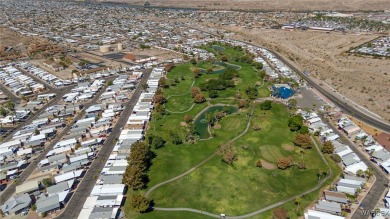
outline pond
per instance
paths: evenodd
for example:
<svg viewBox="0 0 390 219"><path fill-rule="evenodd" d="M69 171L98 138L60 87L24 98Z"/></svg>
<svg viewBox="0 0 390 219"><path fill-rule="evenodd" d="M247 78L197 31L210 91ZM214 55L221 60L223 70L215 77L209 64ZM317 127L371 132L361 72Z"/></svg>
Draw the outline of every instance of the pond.
<svg viewBox="0 0 390 219"><path fill-rule="evenodd" d="M237 70L239 70L241 67L237 65L229 64L231 63L221 62L216 62L213 64L218 65L224 67L224 68L213 71L212 74L222 74L225 70L227 68L231 68ZM201 71L202 75L203 74L207 73L207 71L203 69Z"/></svg>
<svg viewBox="0 0 390 219"><path fill-rule="evenodd" d="M219 105L217 106L210 106L208 109L201 113L194 122L195 128L195 132L199 135L200 139L206 139L210 137L210 135L208 131L208 125L205 118L206 114L210 112L214 113L216 111L222 111L224 107L225 106ZM234 113L238 111L237 107L227 105L227 106L229 109L228 115Z"/></svg>

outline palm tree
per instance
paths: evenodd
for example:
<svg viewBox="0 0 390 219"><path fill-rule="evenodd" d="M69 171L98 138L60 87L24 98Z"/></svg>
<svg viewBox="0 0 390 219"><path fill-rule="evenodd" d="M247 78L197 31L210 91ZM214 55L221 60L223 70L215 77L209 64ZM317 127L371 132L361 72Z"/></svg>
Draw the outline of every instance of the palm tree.
<svg viewBox="0 0 390 219"><path fill-rule="evenodd" d="M364 171L360 169L356 172L356 174L357 176L362 177L364 176Z"/></svg>
<svg viewBox="0 0 390 219"><path fill-rule="evenodd" d="M369 168L368 169L364 171L364 173L367 177L368 179L374 175L372 170L373 169Z"/></svg>

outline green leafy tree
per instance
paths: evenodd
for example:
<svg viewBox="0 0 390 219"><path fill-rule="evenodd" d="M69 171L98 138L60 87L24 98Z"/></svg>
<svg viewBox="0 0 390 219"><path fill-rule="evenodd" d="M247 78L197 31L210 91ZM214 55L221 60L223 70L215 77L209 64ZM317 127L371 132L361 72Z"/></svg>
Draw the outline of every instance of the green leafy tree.
<svg viewBox="0 0 390 219"><path fill-rule="evenodd" d="M288 126L289 126L291 131L299 131L303 125L303 120L302 116L298 115L296 115L292 117L288 120Z"/></svg>
<svg viewBox="0 0 390 219"><path fill-rule="evenodd" d="M183 120L187 123L190 123L192 121L192 117L190 115L186 114L183 119L185 119Z"/></svg>
<svg viewBox="0 0 390 219"><path fill-rule="evenodd" d="M268 100L266 100L260 104L260 109L265 110L270 110L272 107L272 101Z"/></svg>
<svg viewBox="0 0 390 219"><path fill-rule="evenodd" d="M162 137L153 135L150 135L147 137L149 145L154 148L156 149L164 147L166 142L165 141Z"/></svg>
<svg viewBox="0 0 390 219"><path fill-rule="evenodd" d="M334 148L333 144L329 141L325 141L321 150L324 154L332 154L334 152Z"/></svg>
<svg viewBox="0 0 390 219"><path fill-rule="evenodd" d="M293 142L295 145L301 147L305 149L310 149L312 146L312 142L310 136L306 134L297 134L295 137L295 138Z"/></svg>
<svg viewBox="0 0 390 219"><path fill-rule="evenodd" d="M256 163L256 167L261 168L262 167L262 163L261 160L257 160Z"/></svg>
<svg viewBox="0 0 390 219"><path fill-rule="evenodd" d="M163 115L165 114L165 109L163 105L161 104L155 104L155 110L154 108L155 112L162 114L160 115Z"/></svg>
<svg viewBox="0 0 390 219"><path fill-rule="evenodd" d="M7 109L6 111L2 106L0 109L0 115L4 117L6 116L8 112L7 113Z"/></svg>
<svg viewBox="0 0 390 219"><path fill-rule="evenodd" d="M278 168L283 170L288 168L289 167L293 164L293 161L291 157L284 157L277 160L277 166Z"/></svg>
<svg viewBox="0 0 390 219"><path fill-rule="evenodd" d="M242 99L241 98L238 102L238 106L239 108L243 108L248 107L248 102L246 100Z"/></svg>
<svg viewBox="0 0 390 219"><path fill-rule="evenodd" d="M35 204L32 204L31 206L31 210L34 211L36 211L37 208Z"/></svg>
<svg viewBox="0 0 390 219"><path fill-rule="evenodd" d="M235 149L233 145L234 144L228 143L226 144L224 144L220 145L220 147L218 151L218 153L222 158L222 160L226 163L230 165L236 160L237 160L237 154Z"/></svg>
<svg viewBox="0 0 390 219"><path fill-rule="evenodd" d="M216 122L214 113L210 112L209 112L205 114L205 119L208 124L212 126Z"/></svg>
<svg viewBox="0 0 390 219"><path fill-rule="evenodd" d="M165 97L162 95L154 95L153 99L154 103L156 103L161 104L161 105L165 103L166 101Z"/></svg>
<svg viewBox="0 0 390 219"><path fill-rule="evenodd" d="M248 87L245 89L245 93L249 99L256 99L258 95L258 93L257 88L253 87Z"/></svg>
<svg viewBox="0 0 390 219"><path fill-rule="evenodd" d="M10 101L8 101L5 106L6 106L6 109L7 107L10 111L14 111L15 109L15 103L14 103Z"/></svg>
<svg viewBox="0 0 390 219"><path fill-rule="evenodd" d="M144 142L139 141L132 144L131 149L130 155L127 159L128 165L123 176L123 183L127 185L130 189L136 190L144 188L147 182L147 176L145 173L151 164L152 154L150 150L150 146Z"/></svg>
<svg viewBox="0 0 390 219"><path fill-rule="evenodd" d="M166 84L167 86L165 77L162 77L160 78L158 83L160 87L166 88Z"/></svg>
<svg viewBox="0 0 390 219"><path fill-rule="evenodd" d="M218 92L215 90L211 90L209 93L209 97L212 98L217 98L218 96Z"/></svg>
<svg viewBox="0 0 390 219"><path fill-rule="evenodd" d="M288 107L291 108L296 108L297 104L297 100L295 99L289 99L288 102Z"/></svg>
<svg viewBox="0 0 390 219"><path fill-rule="evenodd" d="M303 125L299 131L300 134L309 134L309 130L308 126Z"/></svg>
<svg viewBox="0 0 390 219"><path fill-rule="evenodd" d="M364 172L368 179L372 177L374 174L371 168L369 168L364 171Z"/></svg>
<svg viewBox="0 0 390 219"><path fill-rule="evenodd" d="M335 161L336 163L340 163L342 160L340 156L336 154L332 154L331 157L331 159Z"/></svg>
<svg viewBox="0 0 390 219"><path fill-rule="evenodd" d="M47 188L54 184L52 179L50 178L45 178L42 180L42 184L46 187L44 188Z"/></svg>
<svg viewBox="0 0 390 219"><path fill-rule="evenodd" d="M150 205L150 200L145 197L145 196L138 194L132 194L130 198L130 203L131 209L137 212L138 212L142 213L147 211L149 209Z"/></svg>
<svg viewBox="0 0 390 219"><path fill-rule="evenodd" d="M200 104L201 103L205 102L206 100L205 96L203 95L205 94L200 93L198 94L194 97L194 103Z"/></svg>
<svg viewBox="0 0 390 219"><path fill-rule="evenodd" d="M191 91L192 98L196 98L194 97L202 92L201 91L200 88L196 87L192 87L191 90Z"/></svg>
<svg viewBox="0 0 390 219"><path fill-rule="evenodd" d="M171 129L169 132L170 139L173 144L178 145L183 143L183 142L179 135L173 131Z"/></svg>

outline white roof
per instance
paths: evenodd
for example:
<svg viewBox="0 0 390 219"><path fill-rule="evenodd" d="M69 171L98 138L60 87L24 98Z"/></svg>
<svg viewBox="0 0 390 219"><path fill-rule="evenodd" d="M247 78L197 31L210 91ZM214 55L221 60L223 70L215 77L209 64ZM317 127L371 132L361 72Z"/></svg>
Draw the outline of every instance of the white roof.
<svg viewBox="0 0 390 219"><path fill-rule="evenodd" d="M368 169L368 168L365 163L361 161L361 162L356 163L349 166L345 168L346 173L347 172L350 172L356 174L356 173L358 170L362 170L364 171Z"/></svg>
<svg viewBox="0 0 390 219"><path fill-rule="evenodd" d="M46 138L45 134L38 134L40 135L31 136L29 140L30 142L38 140L42 140L46 139Z"/></svg>
<svg viewBox="0 0 390 219"><path fill-rule="evenodd" d="M71 145L75 145L77 142L75 138L71 138L73 139L69 139L58 142L54 147L55 148L57 148Z"/></svg>
<svg viewBox="0 0 390 219"><path fill-rule="evenodd" d="M375 151L379 151L385 148L381 147L383 146L377 145L376 144L365 148L366 151L370 151L374 150Z"/></svg>
<svg viewBox="0 0 390 219"><path fill-rule="evenodd" d="M336 187L338 192L341 192L346 193L351 195L355 195L356 191L356 190L355 188L340 186L338 186Z"/></svg>
<svg viewBox="0 0 390 219"><path fill-rule="evenodd" d="M22 156L26 154L31 154L32 152L32 148L28 148L26 149L18 150L17 153L18 156Z"/></svg>
<svg viewBox="0 0 390 219"><path fill-rule="evenodd" d="M83 208L80 213L78 217L78 219L85 219L89 218L89 217L91 214L93 210L93 208Z"/></svg>
<svg viewBox="0 0 390 219"><path fill-rule="evenodd" d="M312 210L308 210L308 212L304 213L304 218L307 219L312 219L314 218L319 219L345 219L345 217L338 216L323 212Z"/></svg>
<svg viewBox="0 0 390 219"><path fill-rule="evenodd" d="M87 122L91 122L91 123L95 121L95 118L91 117L92 118L87 118L78 120L76 123L77 124Z"/></svg>
<svg viewBox="0 0 390 219"><path fill-rule="evenodd" d="M98 196L91 196L87 197L87 198L83 206L84 209L93 209L98 198Z"/></svg>
<svg viewBox="0 0 390 219"><path fill-rule="evenodd" d="M87 154L82 154L82 155L74 157L70 157L69 159L70 163L76 162L79 161L86 159L88 159L88 158Z"/></svg>
<svg viewBox="0 0 390 219"><path fill-rule="evenodd" d="M59 175L55 176L55 179L56 183L63 182L61 181L66 181L72 179L80 177L82 173L85 170L78 170L69 172Z"/></svg>
<svg viewBox="0 0 390 219"><path fill-rule="evenodd" d="M342 157L348 154L354 152L347 146L342 147L345 148L345 149L341 151L336 153L338 155L341 157Z"/></svg>
<svg viewBox="0 0 390 219"><path fill-rule="evenodd" d="M322 120L318 117L310 119L307 121L311 124L321 121Z"/></svg>
<svg viewBox="0 0 390 219"><path fill-rule="evenodd" d="M40 182L37 180L32 180L34 181L29 181L25 182L21 185L16 186L16 194L20 194L36 190L40 189L39 188L38 183Z"/></svg>
<svg viewBox="0 0 390 219"><path fill-rule="evenodd" d="M124 184L112 184L108 185L95 185L91 193L91 196L96 196L113 195L119 195L123 194L125 186Z"/></svg>
<svg viewBox="0 0 390 219"><path fill-rule="evenodd" d="M0 148L7 148L13 146L21 145L21 141L19 140L11 140L13 141L9 141L4 143L0 145Z"/></svg>
<svg viewBox="0 0 390 219"><path fill-rule="evenodd" d="M352 185L360 186L364 183L361 181L360 181L349 179L340 179L339 183L351 184Z"/></svg>
<svg viewBox="0 0 390 219"><path fill-rule="evenodd" d="M124 196L122 195L117 195L115 196L109 196L106 198L103 196L97 197L97 199L95 203L95 206L101 207L106 206L114 207L115 206L120 206Z"/></svg>
<svg viewBox="0 0 390 219"><path fill-rule="evenodd" d="M62 153L67 151L71 151L72 149L72 147L70 146L66 146L64 147L56 148L48 152L48 154L46 156L48 157L53 155Z"/></svg>
<svg viewBox="0 0 390 219"><path fill-rule="evenodd" d="M327 141L331 141L335 140L339 138L339 135L334 133L332 134L326 138Z"/></svg>

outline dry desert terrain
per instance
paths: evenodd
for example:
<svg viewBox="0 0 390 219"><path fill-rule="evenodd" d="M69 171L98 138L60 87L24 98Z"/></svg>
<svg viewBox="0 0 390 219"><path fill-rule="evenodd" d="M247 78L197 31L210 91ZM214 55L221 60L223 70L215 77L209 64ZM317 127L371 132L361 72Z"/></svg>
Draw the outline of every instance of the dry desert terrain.
<svg viewBox="0 0 390 219"><path fill-rule="evenodd" d="M374 58L366 56L359 56L348 53L349 49L376 38L379 36L373 35L344 34L335 32L331 33L303 31L265 30L251 30L234 27L224 27L237 33L233 38L249 41L262 46L278 53L288 60L299 69L311 72L312 76L317 78L334 88L339 92L359 104L378 114L387 120L390 120L390 60L383 58Z"/></svg>
<svg viewBox="0 0 390 219"><path fill-rule="evenodd" d="M289 10L293 11L314 10L344 10L349 11L366 10L379 10L390 9L390 0L315 0L187 0L183 1L175 0L148 0L152 6L192 8L211 9L218 9L225 10L236 9L249 10L247 9L256 10ZM97 0L104 2L104 1L128 3L135 5L143 5L147 0Z"/></svg>

